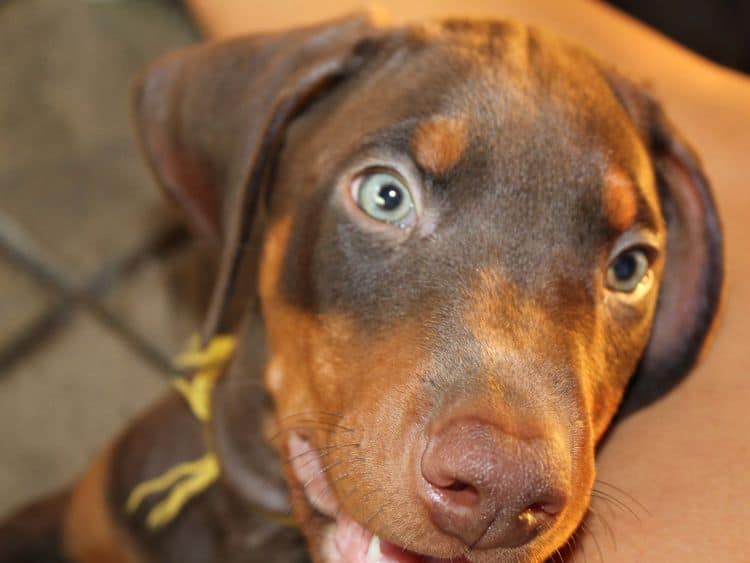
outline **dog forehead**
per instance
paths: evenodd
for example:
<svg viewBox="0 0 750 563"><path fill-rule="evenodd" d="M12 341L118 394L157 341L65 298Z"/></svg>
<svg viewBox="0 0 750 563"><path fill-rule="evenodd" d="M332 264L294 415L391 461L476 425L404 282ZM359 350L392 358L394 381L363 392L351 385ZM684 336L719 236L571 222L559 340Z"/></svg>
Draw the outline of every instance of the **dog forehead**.
<svg viewBox="0 0 750 563"><path fill-rule="evenodd" d="M444 102L430 115L417 119L412 133L411 156L427 173L436 176L451 175L446 191L454 196L457 208L466 209L471 195L482 201L472 211L497 216L498 209L516 213L518 221L535 217L553 228L567 217L573 230L599 215L617 230L624 230L632 223L639 200L654 204L652 164L644 144L627 113L613 93L597 60L587 53L539 30L515 23L449 21L440 25L433 33L434 45L429 46L439 57L453 73L458 66L463 73L453 83L440 76L437 89L445 93ZM440 63L430 67L439 76Z"/></svg>
<svg viewBox="0 0 750 563"><path fill-rule="evenodd" d="M372 59L332 93L319 99L309 127L298 137L310 149L312 163L322 160L342 164L365 145L381 143L406 154L430 174L448 174L465 155L483 153L490 162L510 161L525 162L535 153L556 151L559 162L574 162L582 150L596 149L611 153L628 147L621 133L628 116L616 100L592 56L548 34L514 22L450 21L386 31Z"/></svg>
<svg viewBox="0 0 750 563"><path fill-rule="evenodd" d="M549 34L518 23L450 20L414 27L407 33L398 33L385 42L381 60L371 67L366 67L336 112L342 116L341 121L353 136L372 138L379 132L399 130L392 138L410 137L410 146L398 145L429 174L444 175L452 170L469 151L499 165L511 161L521 164L539 156L549 164L580 164L582 153L591 155L596 153L625 169L633 168L633 135L626 134L631 122L605 79L597 61L587 53ZM341 137L339 130L331 135Z"/></svg>

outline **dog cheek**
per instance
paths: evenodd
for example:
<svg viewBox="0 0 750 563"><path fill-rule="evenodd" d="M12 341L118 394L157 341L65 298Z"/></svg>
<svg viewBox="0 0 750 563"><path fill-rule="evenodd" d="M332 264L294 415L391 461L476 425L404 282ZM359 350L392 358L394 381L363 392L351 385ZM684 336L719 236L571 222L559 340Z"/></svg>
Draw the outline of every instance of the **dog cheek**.
<svg viewBox="0 0 750 563"><path fill-rule="evenodd" d="M599 358L593 363L598 364L592 369L597 375L592 378L593 383L590 387L590 403L593 407L591 416L596 440L600 439L608 427L618 408L628 383L635 370L648 340L654 311L655 300L651 299L635 307L614 301L607 304L603 320L593 339L582 345L585 354L591 359ZM591 350L598 351L592 355Z"/></svg>
<svg viewBox="0 0 750 563"><path fill-rule="evenodd" d="M274 400L278 421L298 410L312 409L309 370L309 357L312 337L318 329L318 324L312 314L298 310L283 299L280 290L282 271L293 222L291 216L287 215L276 220L269 226L264 240L259 271L259 294L262 314L266 332L270 360L266 368L264 382Z"/></svg>
<svg viewBox="0 0 750 563"><path fill-rule="evenodd" d="M352 431L329 437L333 441L358 442L356 455L365 461L357 462L355 472L343 456L352 451L345 448L332 451L328 459L332 465L331 478L333 489L344 493L364 484L407 498L411 490L409 453L415 451L415 437L421 427L419 420L424 401L421 396L422 352L422 328L415 323L406 323L373 332L357 330L351 322L327 319L318 349L325 358L317 358L314 376L323 389L321 403L323 409L342 413L341 423ZM376 494L370 496L341 494L346 514L364 519L373 513L373 508L388 500ZM402 516L408 510L402 506L390 516ZM405 455L393 455L402 451ZM378 525L387 525L379 520Z"/></svg>

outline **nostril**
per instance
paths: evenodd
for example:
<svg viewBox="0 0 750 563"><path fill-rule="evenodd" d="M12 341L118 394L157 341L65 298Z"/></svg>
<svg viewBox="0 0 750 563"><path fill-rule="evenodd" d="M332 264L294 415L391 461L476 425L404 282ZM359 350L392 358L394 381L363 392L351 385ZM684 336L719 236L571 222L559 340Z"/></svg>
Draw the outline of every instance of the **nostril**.
<svg viewBox="0 0 750 563"><path fill-rule="evenodd" d="M542 503L535 503L527 507L527 511L539 516L553 516L559 512L559 509L551 505L547 505Z"/></svg>
<svg viewBox="0 0 750 563"><path fill-rule="evenodd" d="M432 485L445 497L453 504L468 507L476 506L480 500L480 493L476 488L468 483L458 480L454 480L445 486L441 486Z"/></svg>
<svg viewBox="0 0 750 563"><path fill-rule="evenodd" d="M542 517L553 518L563 511L567 502L566 496L563 492L552 489L541 499L534 503L530 504L527 508L538 514Z"/></svg>
<svg viewBox="0 0 750 563"><path fill-rule="evenodd" d="M457 480L454 481L444 488L451 491L462 491L472 487L468 484Z"/></svg>
<svg viewBox="0 0 750 563"><path fill-rule="evenodd" d="M559 505L552 503L544 503L538 502L530 505L518 514L518 522L525 528L529 530L537 530L549 522L551 522L562 509Z"/></svg>

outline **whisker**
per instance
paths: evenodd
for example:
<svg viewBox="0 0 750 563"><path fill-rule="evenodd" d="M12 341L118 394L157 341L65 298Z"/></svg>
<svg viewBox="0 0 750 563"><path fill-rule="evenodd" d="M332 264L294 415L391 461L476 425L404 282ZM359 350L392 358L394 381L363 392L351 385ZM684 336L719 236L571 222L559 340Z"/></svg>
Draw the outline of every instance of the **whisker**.
<svg viewBox="0 0 750 563"><path fill-rule="evenodd" d="M316 496L313 503L317 503L322 497L322 495L332 489L333 484L347 477L352 474L351 470L350 472L345 473L332 480L328 480L325 486ZM339 512L341 509L341 504L339 501L339 508L336 515L338 517Z"/></svg>
<svg viewBox="0 0 750 563"><path fill-rule="evenodd" d="M636 520L640 523L641 521L640 517L633 508L632 508L623 501L606 492L596 490L592 490L592 497L600 499L611 503L613 506L618 507L622 510L627 512Z"/></svg>
<svg viewBox="0 0 750 563"><path fill-rule="evenodd" d="M353 429L338 423L329 421L310 418L308 419L297 418L292 421L296 425L307 424L311 424L324 425L348 431L354 431ZM282 428L287 426L281 425Z"/></svg>
<svg viewBox="0 0 750 563"><path fill-rule="evenodd" d="M321 460L332 453L329 451L327 452L317 453L317 455L316 456L312 458L307 460L299 466L301 468L300 469L308 467L311 464L317 461Z"/></svg>
<svg viewBox="0 0 750 563"><path fill-rule="evenodd" d="M404 540L403 545L404 546L401 546L402 551L405 552L411 551L411 548L414 543L416 539L417 533L416 531L410 533L408 537Z"/></svg>
<svg viewBox="0 0 750 563"><path fill-rule="evenodd" d="M287 463L311 453L316 453L319 455L329 451L341 448L358 446L360 442L351 442L353 443L339 444L331 444L323 446L316 448L312 447L309 449L289 457Z"/></svg>
<svg viewBox="0 0 750 563"><path fill-rule="evenodd" d="M354 494L358 492L359 489L355 480L350 488L339 497L339 510L336 516L343 510L343 506L347 501L351 499ZM345 476L347 477L356 472L353 470L348 472ZM361 498L358 502L362 502ZM336 481L341 480L337 478Z"/></svg>
<svg viewBox="0 0 750 563"><path fill-rule="evenodd" d="M333 489L334 484L349 477L355 473L355 469L350 466L349 470L342 473L332 479L327 479L324 487L319 491L315 497L310 499L311 504L316 505L325 494ZM335 466L340 465L346 462L354 462L364 460L360 456L344 458L330 464L322 469L311 479L302 486L306 490L310 483L318 476L326 473ZM334 516L337 521L343 508L342 503L342 497L338 497L338 507ZM337 445L341 447L346 445ZM351 494L352 491L346 494Z"/></svg>
<svg viewBox="0 0 750 563"><path fill-rule="evenodd" d="M319 461L321 459L334 453L333 449L322 453L320 453L315 457L304 462L299 468L304 468L313 463L317 460ZM354 457L350 457L346 459L342 459L341 462L345 461L358 460L359 456ZM308 453L313 450L309 450L303 453Z"/></svg>
<svg viewBox="0 0 750 563"><path fill-rule="evenodd" d="M311 483L321 475L327 473L332 468L343 463L351 461L360 461L364 458L357 457L352 458L347 458L336 461L321 469L317 474L312 477L302 486L306 490L310 483ZM353 470L352 470L338 476L334 479L326 479L326 484L318 494L315 499L317 501L328 491L332 489L333 484L347 477L353 473Z"/></svg>
<svg viewBox="0 0 750 563"><path fill-rule="evenodd" d="M630 500L646 513L650 515L650 512L646 506L642 503L634 496L630 493L623 489L609 482L598 479L595 482L610 488L624 496Z"/></svg>
<svg viewBox="0 0 750 563"><path fill-rule="evenodd" d="M338 425L318 421L316 423L303 426L292 426L284 427L280 429L268 438L268 442L273 442L279 439L286 433L295 431L316 430L329 430L337 429ZM354 431L349 429L343 429L346 431Z"/></svg>
<svg viewBox="0 0 750 563"><path fill-rule="evenodd" d="M320 470L305 483L303 485L303 489L307 489L307 487L319 477L326 473L332 468L345 462L346 461L342 459L334 462L324 467Z"/></svg>
<svg viewBox="0 0 750 563"><path fill-rule="evenodd" d="M378 492L382 492L382 487L375 487L369 491L359 499L360 504L361 503L365 502L367 498L368 498L373 494L377 493Z"/></svg>
<svg viewBox="0 0 750 563"><path fill-rule="evenodd" d="M297 416L310 416L318 414L328 416L339 418L343 418L344 414L321 410L307 410L305 411L301 411L289 413L278 419L279 422L281 422Z"/></svg>
<svg viewBox="0 0 750 563"><path fill-rule="evenodd" d="M392 501L388 501L382 505L369 517L368 517L362 525L365 528L369 528L370 523L383 511L385 507L390 505Z"/></svg>
<svg viewBox="0 0 750 563"><path fill-rule="evenodd" d="M588 563L586 546L584 541L581 541L580 543L581 547L581 551L583 554L584 559L584 563Z"/></svg>
<svg viewBox="0 0 750 563"><path fill-rule="evenodd" d="M361 528L361 536L363 542L365 538L365 534L369 531L366 525L362 525ZM340 512L342 508L343 507L340 507ZM381 505L381 509L382 511L382 507Z"/></svg>
<svg viewBox="0 0 750 563"><path fill-rule="evenodd" d="M566 543L566 547L568 548L568 554L574 555L578 552L579 548L578 539L578 531L576 530L570 537ZM584 559L584 563L587 563L587 554L585 548L585 546L582 541L581 546L581 550ZM563 558L561 557L562 563L565 563Z"/></svg>
<svg viewBox="0 0 750 563"><path fill-rule="evenodd" d="M600 559L600 563L604 563L603 553L601 547L595 534L591 530L587 529L584 523L582 521L581 527L586 534L590 536L594 542Z"/></svg>
<svg viewBox="0 0 750 563"><path fill-rule="evenodd" d="M617 550L617 544L613 528L611 526L602 513L593 509L592 507L589 507L589 513L595 518L599 520L607 533L609 537L615 551Z"/></svg>

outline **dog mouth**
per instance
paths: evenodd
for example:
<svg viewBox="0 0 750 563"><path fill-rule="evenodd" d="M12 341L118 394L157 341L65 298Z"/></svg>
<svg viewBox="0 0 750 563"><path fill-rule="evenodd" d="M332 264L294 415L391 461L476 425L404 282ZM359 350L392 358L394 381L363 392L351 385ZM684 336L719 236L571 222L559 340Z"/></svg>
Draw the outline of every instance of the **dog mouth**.
<svg viewBox="0 0 750 563"><path fill-rule="evenodd" d="M326 472L316 451L306 439L293 432L289 439L289 454L294 475L303 488L306 500L315 511L330 521L321 543L322 559L325 563L469 563L469 560L461 556L447 559L414 552L379 537L343 512L326 476Z"/></svg>

